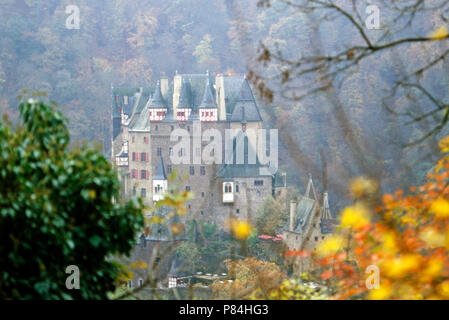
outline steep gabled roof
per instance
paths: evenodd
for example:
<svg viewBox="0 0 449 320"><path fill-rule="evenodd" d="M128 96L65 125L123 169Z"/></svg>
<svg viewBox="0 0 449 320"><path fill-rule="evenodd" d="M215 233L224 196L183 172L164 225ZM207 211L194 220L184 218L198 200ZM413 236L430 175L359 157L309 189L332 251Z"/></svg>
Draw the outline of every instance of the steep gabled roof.
<svg viewBox="0 0 449 320"><path fill-rule="evenodd" d="M167 176L166 176L164 164L163 159L164 158L160 157L156 170L153 176L153 180L167 180Z"/></svg>
<svg viewBox="0 0 449 320"><path fill-rule="evenodd" d="M231 116L231 122L246 122L263 121L261 116L247 79L245 77L242 83L239 95Z"/></svg>
<svg viewBox="0 0 449 320"><path fill-rule="evenodd" d="M303 196L298 202L297 206L296 215L294 225L294 231L298 233L302 233L303 229L312 213L316 207L315 208L316 201L305 196Z"/></svg>
<svg viewBox="0 0 449 320"><path fill-rule="evenodd" d="M148 108L144 108L141 112L135 115L131 120L129 124L129 130L130 132L135 131L142 131L149 132L150 130L149 110Z"/></svg>

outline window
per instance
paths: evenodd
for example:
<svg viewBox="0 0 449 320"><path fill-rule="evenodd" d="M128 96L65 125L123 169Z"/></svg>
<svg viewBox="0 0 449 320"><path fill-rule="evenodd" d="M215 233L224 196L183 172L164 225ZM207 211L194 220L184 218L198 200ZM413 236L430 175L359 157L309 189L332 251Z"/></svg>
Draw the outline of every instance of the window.
<svg viewBox="0 0 449 320"><path fill-rule="evenodd" d="M144 162L148 161L147 156L148 155L144 152L141 153L141 159L140 157L141 161L142 162Z"/></svg>
<svg viewBox="0 0 449 320"><path fill-rule="evenodd" d="M263 180L255 180L254 183L255 186L263 186Z"/></svg>
<svg viewBox="0 0 449 320"><path fill-rule="evenodd" d="M239 186L237 183L235 187L235 192L238 193L239 191Z"/></svg>
<svg viewBox="0 0 449 320"><path fill-rule="evenodd" d="M204 211L201 210L200 213L202 215L204 215Z"/></svg>
<svg viewBox="0 0 449 320"><path fill-rule="evenodd" d="M144 139L144 143L147 144L149 143L149 138L145 136Z"/></svg>
<svg viewBox="0 0 449 320"><path fill-rule="evenodd" d="M185 189L186 191L190 192L191 191L191 187L190 186L186 186Z"/></svg>
<svg viewBox="0 0 449 320"><path fill-rule="evenodd" d="M170 130L173 131L174 130L174 126L172 125L171 124Z"/></svg>
<svg viewBox="0 0 449 320"><path fill-rule="evenodd" d="M140 178L143 179L148 179L148 171L146 170L141 170Z"/></svg>
<svg viewBox="0 0 449 320"><path fill-rule="evenodd" d="M173 148L171 147L169 147L169 156L173 156Z"/></svg>
<svg viewBox="0 0 449 320"><path fill-rule="evenodd" d="M155 125L155 131L158 131L158 125Z"/></svg>
<svg viewBox="0 0 449 320"><path fill-rule="evenodd" d="M137 170L136 169L132 169L131 173L131 177L133 178L137 178Z"/></svg>
<svg viewBox="0 0 449 320"><path fill-rule="evenodd" d="M230 183L226 183L225 186L225 193L232 193L232 185Z"/></svg>
<svg viewBox="0 0 449 320"><path fill-rule="evenodd" d="M204 176L206 173L205 167L203 166L201 166L200 169L200 175Z"/></svg>
<svg viewBox="0 0 449 320"><path fill-rule="evenodd" d="M161 156L162 154L162 148L161 147L157 147L157 156Z"/></svg>
<svg viewBox="0 0 449 320"><path fill-rule="evenodd" d="M167 167L167 172L169 175L172 171L172 167L173 166L169 165Z"/></svg>
<svg viewBox="0 0 449 320"><path fill-rule="evenodd" d="M240 210L238 209L236 209L236 214L239 214L240 212Z"/></svg>
<svg viewBox="0 0 449 320"><path fill-rule="evenodd" d="M190 126L187 126L187 131L190 132Z"/></svg>
<svg viewBox="0 0 449 320"><path fill-rule="evenodd" d="M163 190L162 186L158 184L159 185L156 185L155 189L155 193L158 194L162 193L163 191Z"/></svg>
<svg viewBox="0 0 449 320"><path fill-rule="evenodd" d="M318 236L315 236L315 241L318 241Z"/></svg>
<svg viewBox="0 0 449 320"><path fill-rule="evenodd" d="M139 287L142 287L143 285L143 279L140 278L139 281Z"/></svg>
<svg viewBox="0 0 449 320"><path fill-rule="evenodd" d="M132 152L132 161L136 161L136 153L134 152Z"/></svg>
<svg viewBox="0 0 449 320"><path fill-rule="evenodd" d="M128 287L131 288L132 288L132 280L129 280L128 283Z"/></svg>
<svg viewBox="0 0 449 320"><path fill-rule="evenodd" d="M141 190L141 197L146 197L146 190L147 189L143 188Z"/></svg>
<svg viewBox="0 0 449 320"><path fill-rule="evenodd" d="M203 192L201 192L201 197L204 198L205 197L205 193Z"/></svg>
<svg viewBox="0 0 449 320"><path fill-rule="evenodd" d="M195 170L194 166L190 166L189 171L191 176L193 176L195 174Z"/></svg>
<svg viewBox="0 0 449 320"><path fill-rule="evenodd" d="M132 195L135 196L136 194L136 187L134 186L132 190Z"/></svg>

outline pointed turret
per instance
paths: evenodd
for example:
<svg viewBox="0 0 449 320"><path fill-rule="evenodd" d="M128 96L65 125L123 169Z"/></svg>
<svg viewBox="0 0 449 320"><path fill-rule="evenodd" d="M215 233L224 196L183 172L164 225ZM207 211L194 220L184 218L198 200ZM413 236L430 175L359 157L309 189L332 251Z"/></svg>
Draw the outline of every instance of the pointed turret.
<svg viewBox="0 0 449 320"><path fill-rule="evenodd" d="M181 87L178 106L177 107L176 116L176 120L184 122L190 119L192 112L192 108L190 96L190 90L189 83L183 78L182 77L181 83Z"/></svg>
<svg viewBox="0 0 449 320"><path fill-rule="evenodd" d="M193 110L193 116L197 116L201 121L206 122L213 122L218 120L218 108L215 102L212 85L211 84L209 72L207 70L206 77L206 83L204 91L202 100L197 110Z"/></svg>
<svg viewBox="0 0 449 320"><path fill-rule="evenodd" d="M328 192L325 192L323 196L323 205L321 209L321 232L324 234L333 232L335 228L335 221L330 211L328 196Z"/></svg>
<svg viewBox="0 0 449 320"><path fill-rule="evenodd" d="M162 108L166 108L166 107L162 94L161 89L161 85L159 80L158 79L156 86L153 96L149 104L149 108L155 108L157 109Z"/></svg>
<svg viewBox="0 0 449 320"><path fill-rule="evenodd" d="M157 81L157 84L153 95L150 99L148 103L150 121L160 121L164 120L167 113L167 107L162 95L160 81Z"/></svg>
<svg viewBox="0 0 449 320"><path fill-rule="evenodd" d="M209 73L207 73L207 76L205 88L202 101L199 107L199 109L204 109L217 108L213 94L212 90L212 86L211 86Z"/></svg>
<svg viewBox="0 0 449 320"><path fill-rule="evenodd" d="M186 82L185 79L182 79L181 87L181 91L178 106L178 108L183 109L187 108L191 108L189 96L188 87Z"/></svg>
<svg viewBox="0 0 449 320"><path fill-rule="evenodd" d="M322 216L321 214L322 219L328 220L332 220L333 219L332 215L330 211L328 198L328 194L326 191L323 196L323 201L322 212Z"/></svg>

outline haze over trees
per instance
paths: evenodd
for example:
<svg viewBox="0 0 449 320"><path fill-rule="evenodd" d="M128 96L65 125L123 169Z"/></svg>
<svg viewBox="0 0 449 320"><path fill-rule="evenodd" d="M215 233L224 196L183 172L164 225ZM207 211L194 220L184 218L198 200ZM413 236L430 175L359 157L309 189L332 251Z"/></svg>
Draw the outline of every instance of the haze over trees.
<svg viewBox="0 0 449 320"><path fill-rule="evenodd" d="M415 298L448 297L447 262L447 232L449 205L447 201L447 140L439 141L448 134L449 106L448 83L449 3L443 0L369 1L341 0L234 0L218 1L200 0L144 1L115 0L107 1L93 0L80 2L81 25L79 31L65 28L66 8L72 1L3 0L0 4L0 112L8 115L13 123L21 123L16 94L22 89L45 91L51 99L63 105L73 143L85 140L101 142L105 155L110 151L111 86L145 86L156 81L163 74L170 76L177 71L184 73L225 72L246 73L258 94L263 117L270 126L279 129L280 145L280 167L287 172L288 183L302 189L309 172L314 176L321 190L327 190L335 213L344 208L342 226L350 230L343 234L355 242L343 247L341 234L323 246L321 267L326 270L329 255L337 268L323 272L320 278L334 285L331 278L351 274L342 288L329 286L344 298L368 294L358 287L364 270L355 268L346 260L358 256L359 267L369 265L386 243L391 245L382 257L384 265L396 267L396 273L389 274L380 295L371 298L404 298L403 288L412 288ZM212 245L208 250L189 242L177 250L176 255L192 258L187 262L192 268L203 267L195 258L215 259L224 248L225 243L215 234L213 226L208 226L209 231L199 240ZM273 263L248 259L236 262L228 261L225 267L242 268L235 286L259 288L259 283L252 283L247 275L258 270L283 278L285 274ZM274 236L287 217L286 205L267 199L257 226L260 231ZM266 277L265 281L277 297L298 298L311 293L296 283L272 281L274 277ZM377 5L380 11L380 26L371 30L366 27L367 5ZM249 226L238 240L248 241L248 251L266 260L265 252L251 243ZM24 143L4 128L2 132L6 144ZM88 155L100 162L108 177L111 173L100 155L93 152ZM405 261L393 259L393 255L406 255L409 269L398 268ZM64 148L69 148L66 128L56 119L63 134ZM31 125L29 117L30 107L22 106L23 120ZM243 292L243 297L265 297L265 293ZM366 232L375 232L376 238L365 241ZM13 288L11 284L0 284L0 292ZM7 203L1 212L6 216L11 215ZM112 182L113 188L107 192L113 196L116 182ZM46 287L34 288L47 294ZM93 193L86 191L86 202ZM437 289L427 291L430 283ZM300 293L288 296L290 290ZM136 217L134 228L141 222ZM419 223L430 224L424 229ZM427 256L419 256L423 249Z"/></svg>

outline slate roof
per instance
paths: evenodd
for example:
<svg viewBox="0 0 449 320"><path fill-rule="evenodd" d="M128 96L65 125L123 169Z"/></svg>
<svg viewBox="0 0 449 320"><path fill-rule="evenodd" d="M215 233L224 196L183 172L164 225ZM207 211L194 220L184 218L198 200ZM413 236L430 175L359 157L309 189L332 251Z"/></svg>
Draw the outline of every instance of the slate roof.
<svg viewBox="0 0 449 320"><path fill-rule="evenodd" d="M217 108L217 106L215 102L215 98L213 92L213 88L212 88L209 74L207 74L207 77L204 91L203 98L200 105L199 106L200 109L209 108Z"/></svg>
<svg viewBox="0 0 449 320"><path fill-rule="evenodd" d="M296 218L295 216L296 221L294 223L294 229L293 231L297 233L302 233L303 229L312 213L316 202L316 200L303 196L298 202L296 212Z"/></svg>
<svg viewBox="0 0 449 320"><path fill-rule="evenodd" d="M181 91L178 106L178 108L191 108L190 86L191 85L184 80L186 79L182 79L181 82Z"/></svg>
<svg viewBox="0 0 449 320"><path fill-rule="evenodd" d="M122 108L128 108L127 106L125 107L124 102L124 96L132 97L133 96L138 92L139 92L139 88L135 87L127 88L122 88L118 87L116 88L112 87L112 107L111 105L112 111L112 117L121 117L121 112ZM131 112L129 114L132 112L128 109L127 112ZM128 105L130 105L129 102Z"/></svg>
<svg viewBox="0 0 449 320"><path fill-rule="evenodd" d="M153 180L167 180L167 176L166 176L164 164L163 159L164 158L160 157L159 161L153 176Z"/></svg>
<svg viewBox="0 0 449 320"><path fill-rule="evenodd" d="M231 122L242 122L242 123L258 121L263 121L261 116L254 97L251 90L248 82L245 77L241 85L239 94L232 112L231 118Z"/></svg>
<svg viewBox="0 0 449 320"><path fill-rule="evenodd" d="M157 81L156 87L153 95L148 104L148 108L164 108L167 106L165 100L162 95L160 81Z"/></svg>

